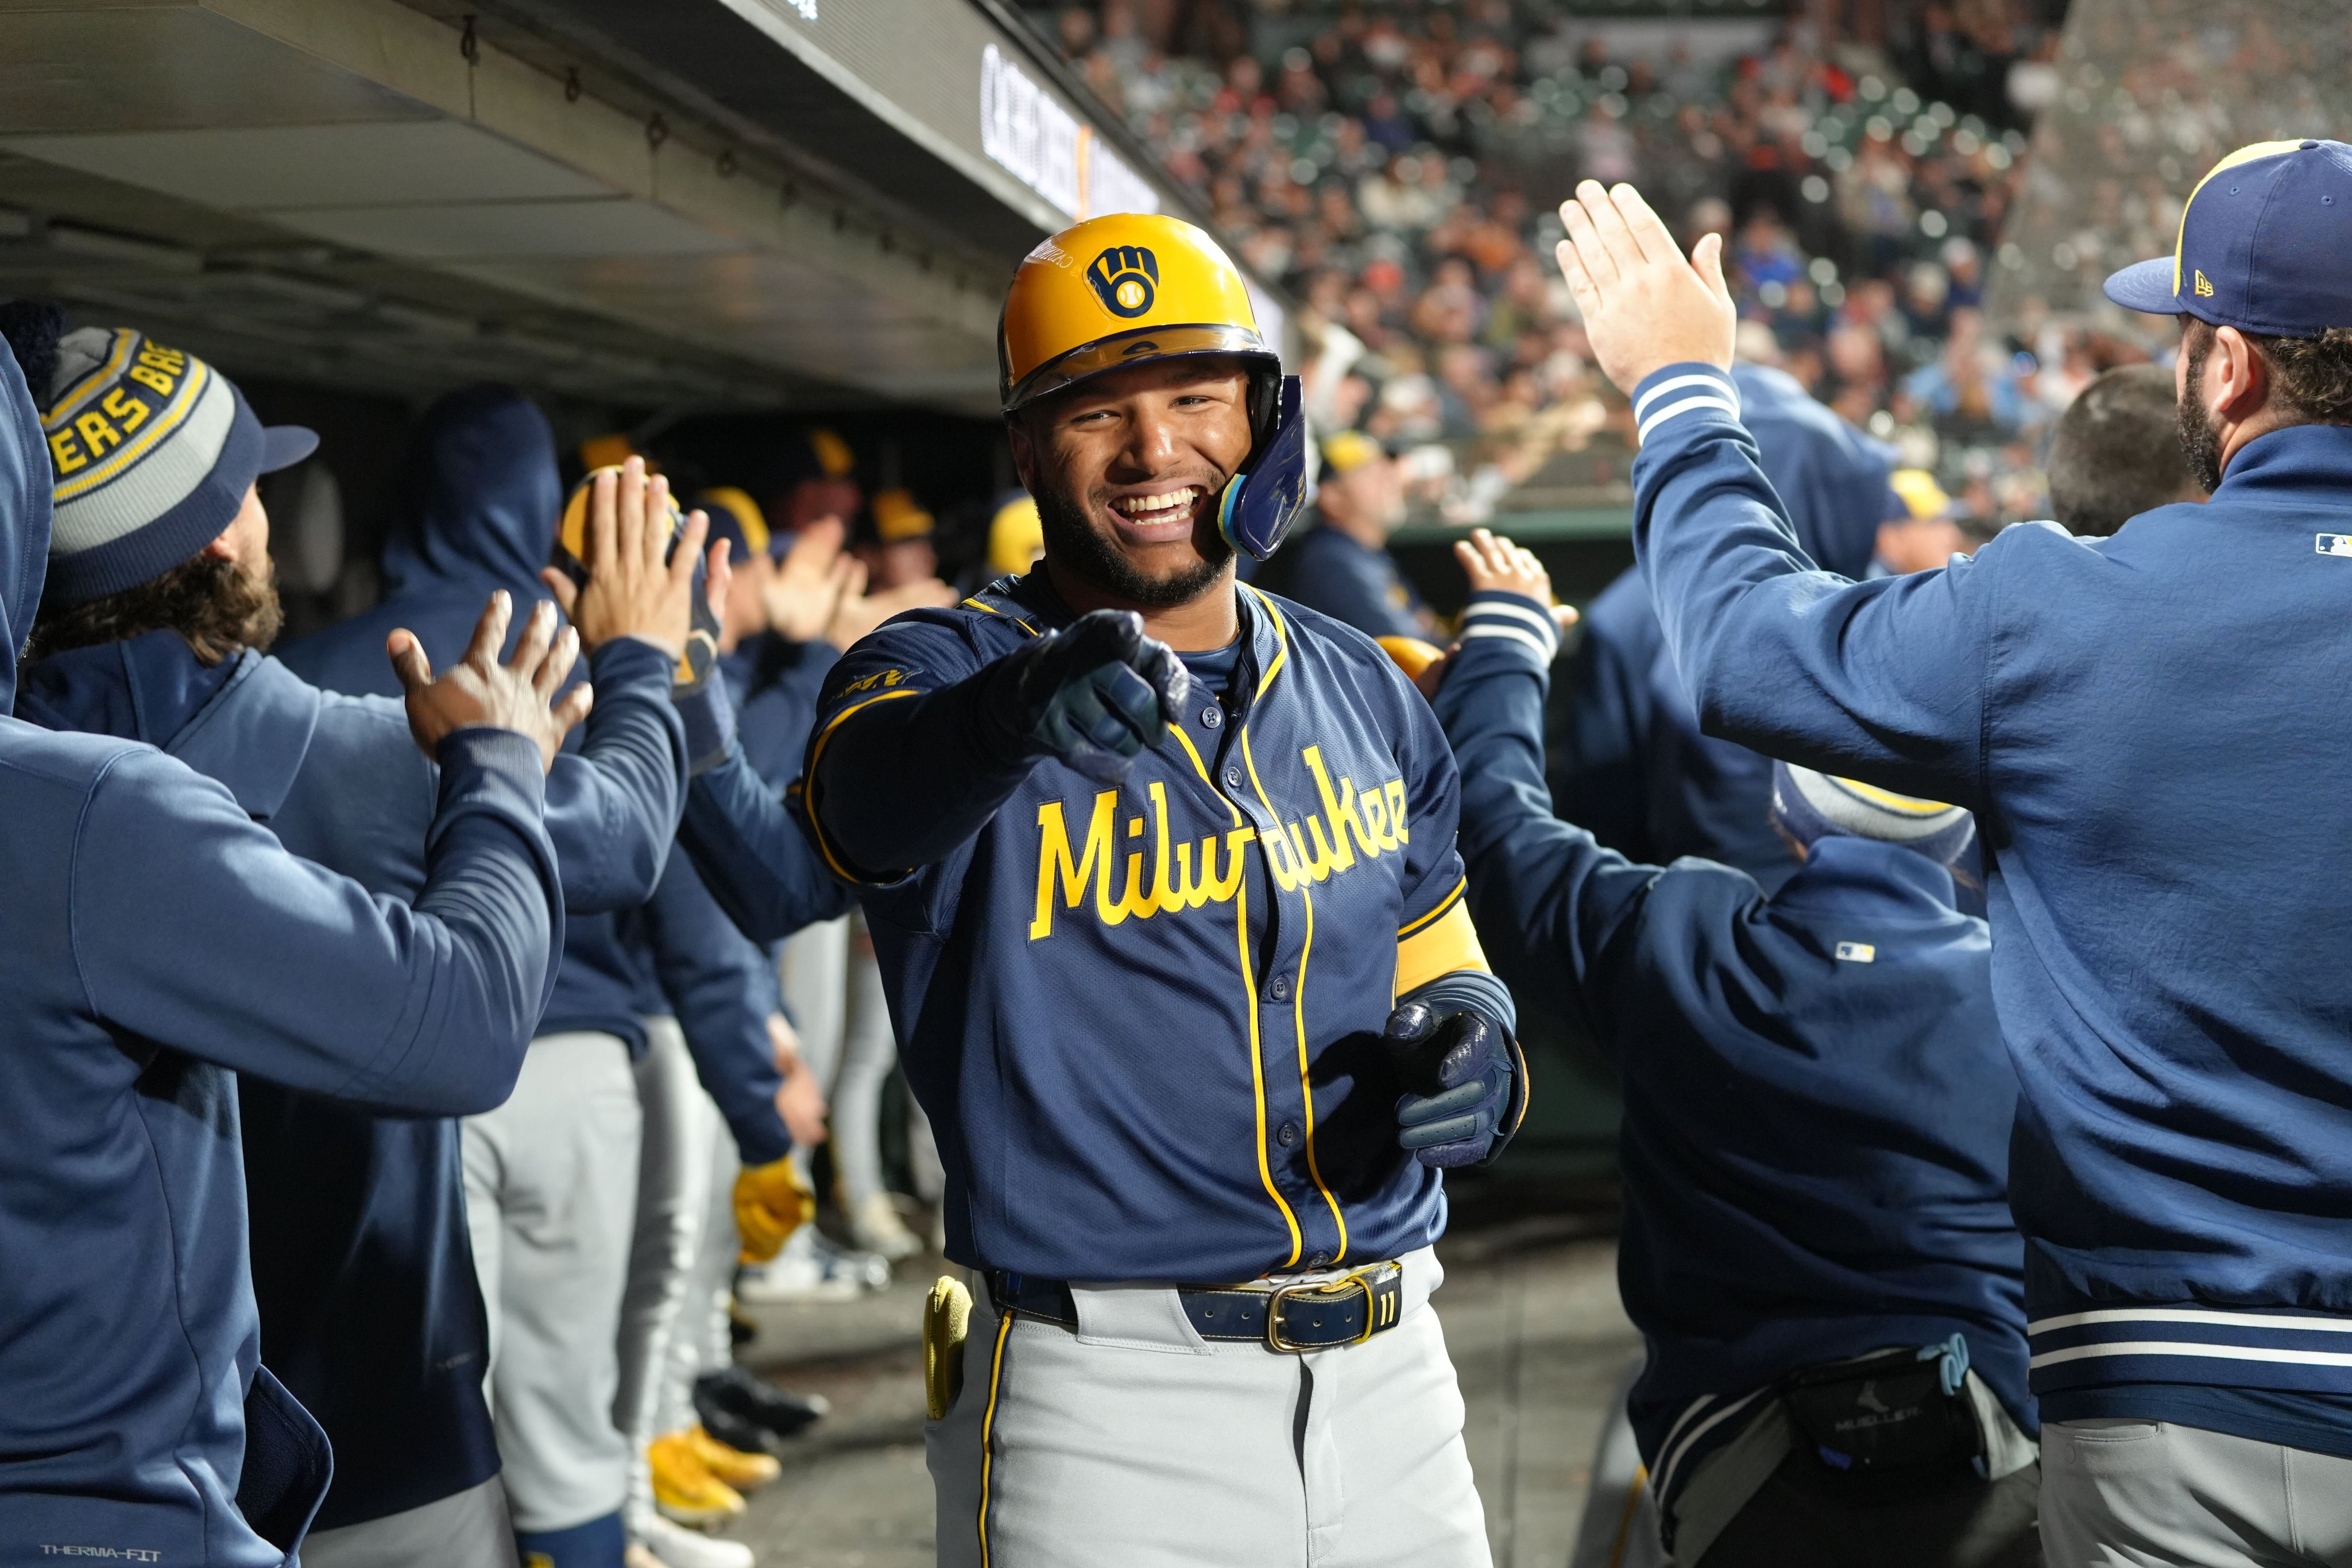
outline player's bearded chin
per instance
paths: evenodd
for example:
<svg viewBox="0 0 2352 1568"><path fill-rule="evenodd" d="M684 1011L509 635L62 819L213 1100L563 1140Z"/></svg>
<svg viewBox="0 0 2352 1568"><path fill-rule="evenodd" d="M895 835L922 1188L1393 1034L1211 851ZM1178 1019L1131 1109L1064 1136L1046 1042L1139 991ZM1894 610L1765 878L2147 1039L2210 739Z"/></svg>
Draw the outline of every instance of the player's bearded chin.
<svg viewBox="0 0 2352 1568"><path fill-rule="evenodd" d="M2202 382L2207 359L2213 340L2214 329L2201 325L2190 327L2181 350L2187 359L2184 389L2176 412L2177 435L2190 472L2201 489L2210 494L2218 487L2221 478L2221 441L2202 400Z"/></svg>
<svg viewBox="0 0 2352 1568"><path fill-rule="evenodd" d="M1047 486L1035 494L1046 553L1057 569L1070 572L1097 591L1125 602L1149 609L1164 609L1189 603L1215 586L1234 551L1208 517L1196 528L1192 542L1197 559L1156 577L1141 570L1094 526L1087 511L1056 486Z"/></svg>

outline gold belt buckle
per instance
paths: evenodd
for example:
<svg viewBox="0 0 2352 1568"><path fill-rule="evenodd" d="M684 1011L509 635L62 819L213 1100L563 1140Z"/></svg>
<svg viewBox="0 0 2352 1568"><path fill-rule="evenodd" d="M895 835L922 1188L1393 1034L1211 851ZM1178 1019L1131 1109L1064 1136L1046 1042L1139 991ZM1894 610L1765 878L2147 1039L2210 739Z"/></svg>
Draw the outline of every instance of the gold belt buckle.
<svg viewBox="0 0 2352 1568"><path fill-rule="evenodd" d="M1282 1307L1292 1299L1309 1296L1342 1298L1350 1291L1360 1291L1365 1300L1365 1325L1363 1331L1348 1343L1360 1343L1381 1329L1391 1326L1398 1311L1392 1305L1387 1313L1388 1322L1382 1322L1382 1293L1377 1290L1372 1276L1387 1265L1374 1265L1333 1281L1300 1282L1276 1288L1267 1304L1265 1334L1268 1350L1286 1354L1305 1354L1336 1345L1302 1344L1286 1340L1282 1332ZM1400 1281L1399 1290L1389 1294L1401 1298L1401 1270L1393 1277Z"/></svg>

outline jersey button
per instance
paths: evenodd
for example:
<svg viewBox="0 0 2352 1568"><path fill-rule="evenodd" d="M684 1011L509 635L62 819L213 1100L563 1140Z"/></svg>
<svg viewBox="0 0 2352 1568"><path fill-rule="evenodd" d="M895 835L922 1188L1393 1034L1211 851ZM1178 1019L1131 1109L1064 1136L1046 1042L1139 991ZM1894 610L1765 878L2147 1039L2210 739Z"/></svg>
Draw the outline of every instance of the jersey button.
<svg viewBox="0 0 2352 1568"><path fill-rule="evenodd" d="M1277 1140L1283 1146L1287 1147L1295 1144L1299 1134L1299 1131L1296 1124L1286 1122L1278 1129L1276 1134Z"/></svg>
<svg viewBox="0 0 2352 1568"><path fill-rule="evenodd" d="M1328 1265L1330 1261L1329 1254L1318 1251L1312 1255L1307 1260L1309 1267L1321 1268Z"/></svg>
<svg viewBox="0 0 2352 1568"><path fill-rule="evenodd" d="M1223 716L1220 708L1215 704L1209 704L1201 711L1200 721L1204 727L1214 729L1221 726Z"/></svg>
<svg viewBox="0 0 2352 1568"><path fill-rule="evenodd" d="M1276 975L1268 982L1267 992L1276 1001L1284 1001L1288 999L1290 995L1290 982L1286 975Z"/></svg>
<svg viewBox="0 0 2352 1568"><path fill-rule="evenodd" d="M1228 767L1223 773L1224 781L1229 789L1239 790L1243 786L1244 781L1241 770L1234 767Z"/></svg>

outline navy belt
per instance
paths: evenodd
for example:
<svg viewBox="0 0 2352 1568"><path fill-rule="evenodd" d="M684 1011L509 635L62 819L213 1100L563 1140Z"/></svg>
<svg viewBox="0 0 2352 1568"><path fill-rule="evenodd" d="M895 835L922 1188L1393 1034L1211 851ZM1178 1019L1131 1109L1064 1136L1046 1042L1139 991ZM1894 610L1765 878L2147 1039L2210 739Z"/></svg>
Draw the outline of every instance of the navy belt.
<svg viewBox="0 0 2352 1568"><path fill-rule="evenodd" d="M1257 1343L1271 1351L1298 1354L1358 1343L1396 1326L1402 1315L1403 1275L1398 1263L1372 1264L1339 1278L1279 1285L1269 1289L1179 1287L1176 1291L1187 1320L1204 1341L1218 1343ZM995 1307L1076 1330L1080 1323L1068 1283L992 1270L987 1278Z"/></svg>

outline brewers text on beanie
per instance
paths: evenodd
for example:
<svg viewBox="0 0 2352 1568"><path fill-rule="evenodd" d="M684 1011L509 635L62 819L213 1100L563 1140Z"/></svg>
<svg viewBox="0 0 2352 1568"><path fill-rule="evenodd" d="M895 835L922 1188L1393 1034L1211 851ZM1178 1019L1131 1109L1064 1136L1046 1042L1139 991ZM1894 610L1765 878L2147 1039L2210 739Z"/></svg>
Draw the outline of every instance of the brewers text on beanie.
<svg viewBox="0 0 2352 1568"><path fill-rule="evenodd" d="M46 595L50 602L73 605L142 584L198 552L237 516L247 491L260 474L296 464L316 448L316 435L299 427L262 428L235 385L202 361L130 329L83 328L63 335L42 423L53 470L55 517Z"/></svg>
<svg viewBox="0 0 2352 1568"><path fill-rule="evenodd" d="M2312 338L2332 328L2352 327L2352 271L2344 265L2352 249L2352 146L2333 140L2254 142L2225 156L2199 182L2184 207L2172 256L2139 262L2107 277L2106 297L2127 308L2153 314L2183 314L2265 336Z"/></svg>

